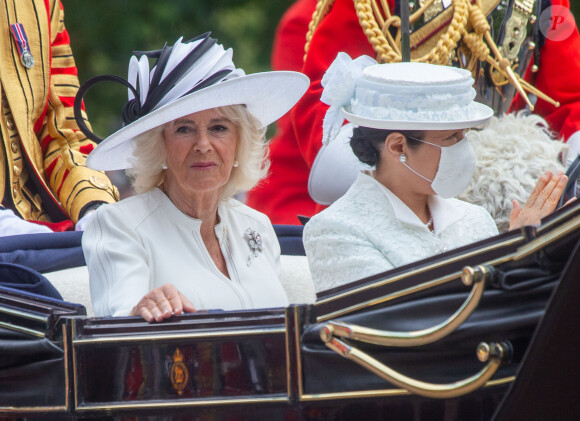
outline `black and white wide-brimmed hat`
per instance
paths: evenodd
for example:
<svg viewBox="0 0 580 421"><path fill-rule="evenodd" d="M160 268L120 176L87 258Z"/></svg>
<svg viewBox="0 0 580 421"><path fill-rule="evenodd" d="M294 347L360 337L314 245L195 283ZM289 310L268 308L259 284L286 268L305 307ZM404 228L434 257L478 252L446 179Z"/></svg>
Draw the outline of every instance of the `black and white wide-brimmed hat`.
<svg viewBox="0 0 580 421"><path fill-rule="evenodd" d="M180 39L171 47L166 46L160 51L137 53L130 59L128 81L113 75L98 76L89 80L80 88L75 101L75 119L84 134L100 143L87 158L87 167L99 170L114 170L130 168L135 144L135 137L149 130L189 114L218 107L241 104L245 105L250 114L258 120L263 127L273 122L289 111L305 92L309 84L309 79L301 73L288 71L275 71L246 75L243 70L234 66L231 49L226 50L206 33L185 43ZM125 126L102 141L88 129L81 115L81 101L88 89L96 83L109 80L125 84L129 90L129 101L123 109L123 119ZM158 59L150 70L149 58Z"/></svg>

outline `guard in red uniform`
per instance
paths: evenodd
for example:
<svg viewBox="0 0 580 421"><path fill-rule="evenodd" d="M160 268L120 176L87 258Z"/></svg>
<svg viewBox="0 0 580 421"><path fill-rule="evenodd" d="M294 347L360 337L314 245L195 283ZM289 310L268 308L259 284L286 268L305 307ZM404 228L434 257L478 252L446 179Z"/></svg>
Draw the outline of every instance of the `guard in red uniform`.
<svg viewBox="0 0 580 421"><path fill-rule="evenodd" d="M376 39L369 40L370 31L368 27L365 34L353 0L320 0L316 5L314 20L317 25L309 41L308 51L302 70L312 81L309 89L291 113L294 134L286 128L279 133L272 145L271 154L272 164L270 177L267 182L249 195L250 205L269 215L273 223L297 224L297 214L310 216L323 208L311 199L307 189L309 171L322 145L322 122L328 108L320 99L322 91L321 78L340 50L355 58L364 54L381 59L377 51L380 47ZM580 149L580 37L576 26L565 30L572 23L570 15L562 20L562 10L569 12L570 0L551 0L551 8L546 8L546 1L542 2L544 12L536 19L548 19L554 32L540 37L540 45L536 45L538 56L527 65L524 79L546 95L538 97L534 111L546 119L554 130L570 144L570 156L575 157ZM273 58L302 54L304 41L300 42L297 33L299 25L294 26L293 36L284 37L286 22L304 21L313 17L311 2L300 0L287 13L280 26ZM511 102L510 112L521 109L527 105L519 94ZM519 0L514 2L516 6L535 8L538 1ZM483 95L495 94L494 87L486 91L480 90ZM497 7L498 0L482 1ZM390 14L395 14L395 9L390 1ZM302 29L306 35L307 26L303 24ZM562 25L563 30L558 31L557 25ZM357 2L368 3L373 0ZM542 99L549 97L554 101ZM371 43L377 44L375 49Z"/></svg>
<svg viewBox="0 0 580 421"><path fill-rule="evenodd" d="M273 137L270 147L271 172L266 180L249 192L246 201L248 205L268 215L274 224L299 224L298 214L309 216L315 213L316 203L311 199L306 190L309 172L309 168L302 156L292 125L289 112L277 121L277 134ZM304 45L309 24L316 5L317 0L297 0L286 12L278 25L274 42L271 61L272 70L285 70L300 71L304 63ZM281 187L284 191L278 191Z"/></svg>

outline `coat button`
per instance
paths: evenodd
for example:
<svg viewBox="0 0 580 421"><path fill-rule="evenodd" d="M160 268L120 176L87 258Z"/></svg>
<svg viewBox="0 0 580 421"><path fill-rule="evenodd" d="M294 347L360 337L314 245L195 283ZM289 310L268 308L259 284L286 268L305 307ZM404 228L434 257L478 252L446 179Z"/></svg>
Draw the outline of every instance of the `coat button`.
<svg viewBox="0 0 580 421"><path fill-rule="evenodd" d="M89 181L93 186L104 190L108 188L108 184L103 179L96 176L90 176Z"/></svg>
<svg viewBox="0 0 580 421"><path fill-rule="evenodd" d="M21 169L18 165L14 165L13 170L15 175L18 176L21 174Z"/></svg>
<svg viewBox="0 0 580 421"><path fill-rule="evenodd" d="M6 122L8 130L14 130L15 126L14 121L12 118L8 118Z"/></svg>
<svg viewBox="0 0 580 421"><path fill-rule="evenodd" d="M18 143L16 141L12 141L11 145L11 149L13 153L17 153L18 151Z"/></svg>

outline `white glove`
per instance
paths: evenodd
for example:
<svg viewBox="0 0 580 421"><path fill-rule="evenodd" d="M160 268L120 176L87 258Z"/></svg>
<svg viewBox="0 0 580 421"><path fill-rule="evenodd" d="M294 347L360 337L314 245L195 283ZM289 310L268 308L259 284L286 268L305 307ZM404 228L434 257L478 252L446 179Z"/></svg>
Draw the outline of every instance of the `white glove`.
<svg viewBox="0 0 580 421"><path fill-rule="evenodd" d="M580 131L576 131L572 136L570 136L567 142L567 150L565 162L567 169L580 153Z"/></svg>
<svg viewBox="0 0 580 421"><path fill-rule="evenodd" d="M15 215L13 211L9 209L0 209L0 236L5 236L26 234L49 233L53 232L51 229L45 226L26 221Z"/></svg>
<svg viewBox="0 0 580 421"><path fill-rule="evenodd" d="M85 212L85 215L76 223L75 227L75 231L84 231L86 227L86 226L92 217L96 210L92 209Z"/></svg>

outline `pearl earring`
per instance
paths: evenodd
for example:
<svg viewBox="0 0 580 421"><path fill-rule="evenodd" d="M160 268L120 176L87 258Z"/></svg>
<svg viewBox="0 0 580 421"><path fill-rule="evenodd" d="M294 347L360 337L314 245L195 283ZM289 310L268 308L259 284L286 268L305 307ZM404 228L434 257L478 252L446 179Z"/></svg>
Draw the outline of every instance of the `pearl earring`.
<svg viewBox="0 0 580 421"><path fill-rule="evenodd" d="M167 170L167 168L168 168L166 164L163 164L161 168L163 169L161 170Z"/></svg>
<svg viewBox="0 0 580 421"><path fill-rule="evenodd" d="M235 168L239 166L239 162L236 160L235 162L234 160L233 167Z"/></svg>
<svg viewBox="0 0 580 421"><path fill-rule="evenodd" d="M404 164L405 162L406 164L407 158L406 154L402 153L404 154L400 154L399 159L400 162Z"/></svg>

